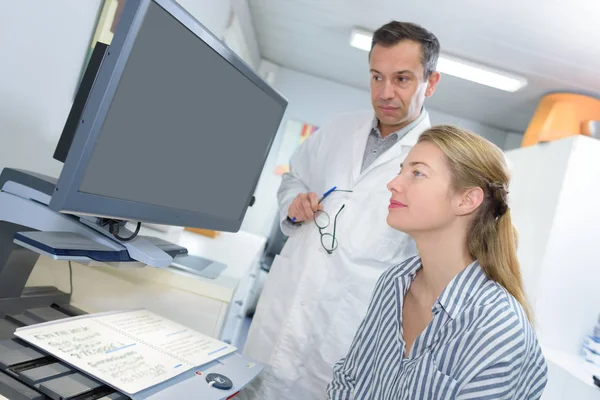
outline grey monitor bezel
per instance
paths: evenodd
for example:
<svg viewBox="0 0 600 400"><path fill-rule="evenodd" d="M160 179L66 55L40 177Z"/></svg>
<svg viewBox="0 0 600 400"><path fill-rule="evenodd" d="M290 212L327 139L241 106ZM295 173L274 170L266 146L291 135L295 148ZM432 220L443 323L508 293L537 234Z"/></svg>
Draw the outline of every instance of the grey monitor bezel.
<svg viewBox="0 0 600 400"><path fill-rule="evenodd" d="M214 50L261 89L281 103L282 107L281 119L289 102L263 80L242 60L223 44L207 29L178 4L173 0L128 0L120 17L119 23L105 60L98 74L97 81L90 94L89 99L78 125L76 133L50 203L51 209L65 213L171 225L202 228L233 232L239 230L254 193L248 193L243 213L239 219L229 219L190 211L102 196L78 191L92 154L96 140L99 135L128 58L149 6L153 2L164 9ZM256 189L261 171L257 171L252 188ZM272 146L276 132L273 132L268 149ZM266 162L269 151L265 151L262 165ZM157 182L157 190L160 190L160 182Z"/></svg>

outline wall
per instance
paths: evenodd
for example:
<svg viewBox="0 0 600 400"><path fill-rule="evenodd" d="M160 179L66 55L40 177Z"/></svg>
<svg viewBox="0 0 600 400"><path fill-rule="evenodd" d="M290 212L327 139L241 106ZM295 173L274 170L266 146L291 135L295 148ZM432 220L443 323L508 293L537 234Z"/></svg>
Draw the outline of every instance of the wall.
<svg viewBox="0 0 600 400"><path fill-rule="evenodd" d="M257 69L261 61L258 43L250 10L248 4L248 0L231 0L231 6L239 27L238 34L238 40L243 43L243 46L247 55L247 62L253 69Z"/></svg>
<svg viewBox="0 0 600 400"><path fill-rule="evenodd" d="M321 125L334 115L354 110L371 109L369 92L281 67L277 67L268 62L263 62L258 71L276 71L272 86L290 101L287 110L256 190L256 204L248 210L242 229L268 236L271 231L277 210L276 192L281 180L279 176L273 174L277 154L281 144L283 127L288 119L299 120L310 124ZM460 125L485 137L502 148L506 145L508 133L504 131L476 122L455 117L432 109L428 109L432 124L449 123ZM511 136L510 145L516 140Z"/></svg>
<svg viewBox="0 0 600 400"><path fill-rule="evenodd" d="M300 118L306 122L318 125L323 123L333 115L354 110L371 108L369 92L302 73L285 68L281 68L278 72L274 85L290 102L286 118ZM507 137L507 132L478 122L460 118L435 110L428 108L432 124L450 123L458 125L482 135L499 146L504 148Z"/></svg>
<svg viewBox="0 0 600 400"><path fill-rule="evenodd" d="M0 169L8 166L27 169L57 177L63 165L51 158L72 103L83 64L94 29L101 4L100 0L75 1L71 0L36 1L34 6L25 1L4 1L0 14L0 53L2 57L0 64L0 160ZM222 37L228 22L231 0L180 0L182 5L217 36Z"/></svg>
<svg viewBox="0 0 600 400"><path fill-rule="evenodd" d="M193 16L216 36L220 39L222 39L229 22L231 14L231 6L232 0L175 0Z"/></svg>
<svg viewBox="0 0 600 400"><path fill-rule="evenodd" d="M429 112L432 125L443 124L452 124L460 126L482 136L503 149L505 148L508 132L497 128L492 127L476 121L460 118L435 110L429 109Z"/></svg>
<svg viewBox="0 0 600 400"><path fill-rule="evenodd" d="M0 67L0 167L8 166L29 169L55 176L60 172L61 164L51 158L74 96L78 79L93 30L100 4L100 0L76 1L63 1L37 2L34 8L27 2L4 2L0 20L0 52L3 56Z"/></svg>
<svg viewBox="0 0 600 400"><path fill-rule="evenodd" d="M506 142L505 140L504 150L508 151L520 148L523 138L523 134L516 133L512 132L508 132L506 136Z"/></svg>

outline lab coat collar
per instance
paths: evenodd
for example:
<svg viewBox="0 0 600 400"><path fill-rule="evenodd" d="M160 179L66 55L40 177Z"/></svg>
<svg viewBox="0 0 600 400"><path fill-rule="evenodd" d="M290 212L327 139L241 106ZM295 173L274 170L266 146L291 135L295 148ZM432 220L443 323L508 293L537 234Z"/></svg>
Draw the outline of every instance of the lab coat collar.
<svg viewBox="0 0 600 400"><path fill-rule="evenodd" d="M353 166L353 181L355 185L360 180L368 173L375 168L391 160L399 155L402 150L398 147L412 147L417 143L418 139L422 132L431 126L428 112L423 108L419 118L420 121L395 144L383 154L376 159L370 166L361 172L363 158L367 140L373 125L373 119L369 120L357 128L353 136L353 150L352 154ZM373 111L373 118L375 117Z"/></svg>
<svg viewBox="0 0 600 400"><path fill-rule="evenodd" d="M418 139L425 129L429 128L431 125L429 116L427 111L423 107L423 109L417 120L414 122L417 122L410 131L405 134L399 141L399 144L412 147L417 144Z"/></svg>
<svg viewBox="0 0 600 400"><path fill-rule="evenodd" d="M399 136L397 140L401 140L426 118L428 118L428 114L423 107L421 111L417 118L405 127L398 130L390 135L394 135ZM375 131L378 137L382 138L381 132L379 129L379 119L375 116L372 123L371 128L371 132ZM410 146L415 144L410 144L413 140L409 138L408 142Z"/></svg>

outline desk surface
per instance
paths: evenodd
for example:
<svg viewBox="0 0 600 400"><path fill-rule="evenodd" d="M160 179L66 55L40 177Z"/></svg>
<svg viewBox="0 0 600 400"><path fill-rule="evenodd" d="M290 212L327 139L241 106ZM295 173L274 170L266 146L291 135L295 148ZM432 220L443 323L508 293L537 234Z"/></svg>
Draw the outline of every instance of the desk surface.
<svg viewBox="0 0 600 400"><path fill-rule="evenodd" d="M136 268L115 268L111 266L91 267L73 263L73 277L74 289L71 303L87 312L99 312L117 309L143 307L212 336L218 334L227 305L232 302L238 286L256 264L264 248L266 238L246 232L223 233L214 239L180 229L167 233L142 228L141 234L148 236L157 236L186 247L189 253L224 263L228 266L217 279L211 279L168 268L160 269L152 267ZM65 292L69 292L69 271L66 261L55 261L47 257L41 256L28 281L27 286L54 286Z"/></svg>
<svg viewBox="0 0 600 400"><path fill-rule="evenodd" d="M600 367L594 365L586 361L579 355L568 354L564 352L551 349L547 347L543 347L543 352L548 362L554 363L561 368L580 381L584 385L594 388L596 388L593 382L593 375L600 375Z"/></svg>
<svg viewBox="0 0 600 400"><path fill-rule="evenodd" d="M213 298L220 301L229 302L235 291L240 280L245 277L252 265L263 252L266 241L265 237L242 231L235 233L224 232L214 239L179 228L172 228L168 233L142 227L139 235L158 237L187 248L189 254L198 256L223 263L228 267L216 278L212 279L196 275L173 268L156 268L152 267L134 268L116 268L108 265L89 267L115 277L120 277L134 281L145 282L152 282L156 284L176 287L183 290ZM40 257L40 263L47 264L54 261Z"/></svg>
<svg viewBox="0 0 600 400"><path fill-rule="evenodd" d="M164 233L148 229L141 229L140 234L150 236L156 236L187 248L189 254L199 256L216 261L224 263L227 267L217 279L200 278L212 283L218 281L226 284L228 278L238 279L242 277L246 274L249 260L254 260L257 256L261 254L266 243L266 238L250 233L241 231L236 233L223 232L217 238L211 238L181 229L168 233Z"/></svg>
<svg viewBox="0 0 600 400"><path fill-rule="evenodd" d="M224 263L227 267L217 278L211 279L175 269L159 269L150 267L129 269L117 269L110 267L100 267L109 274L135 277L163 284L174 285L186 290L222 301L229 302L235 291L239 282L248 272L251 265L261 255L266 243L266 238L252 233L241 231L234 233L223 232L217 238L211 238L178 228L174 228L167 233L145 228L141 228L140 235L155 236L187 248L189 254L198 256ZM187 278L182 281L181 276Z"/></svg>

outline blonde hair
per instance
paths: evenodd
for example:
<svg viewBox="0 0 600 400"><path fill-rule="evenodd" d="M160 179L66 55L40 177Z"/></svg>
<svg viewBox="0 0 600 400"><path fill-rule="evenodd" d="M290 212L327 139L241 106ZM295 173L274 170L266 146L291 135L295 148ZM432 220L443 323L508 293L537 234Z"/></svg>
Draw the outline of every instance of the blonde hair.
<svg viewBox="0 0 600 400"><path fill-rule="evenodd" d="M473 258L477 259L488 277L504 287L522 306L529 320L533 322L532 313L524 292L519 264L516 253L517 245L517 233L512 223L510 209L508 203L508 190L510 175L504 154L498 147L482 137L455 126L439 125L426 130L419 138L419 142L428 142L437 146L445 155L453 175L453 188L457 190L480 187L485 194L483 202L477 210L467 237L467 248Z"/></svg>

